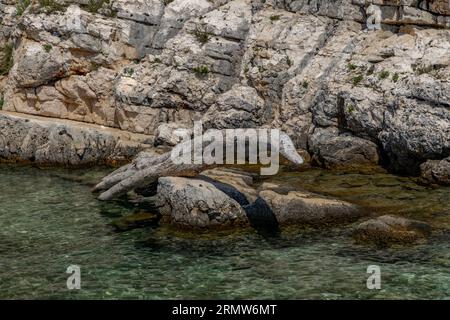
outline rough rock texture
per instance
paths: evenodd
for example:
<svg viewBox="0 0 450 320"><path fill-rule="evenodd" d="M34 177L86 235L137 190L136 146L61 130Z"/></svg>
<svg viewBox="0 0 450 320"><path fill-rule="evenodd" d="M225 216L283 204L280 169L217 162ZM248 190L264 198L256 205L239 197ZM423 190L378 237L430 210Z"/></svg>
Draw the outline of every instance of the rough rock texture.
<svg viewBox="0 0 450 320"><path fill-rule="evenodd" d="M201 175L194 179L169 177L159 178L157 191L162 218L161 223L174 225L183 228L224 228L251 225L256 228L273 229L294 224L312 227L322 227L353 222L366 215L366 212L359 207L347 202L329 198L303 191L284 191L281 186L264 183L257 188L253 183L252 177L247 174L231 169L220 168L203 171Z"/></svg>
<svg viewBox="0 0 450 320"><path fill-rule="evenodd" d="M0 111L0 161L27 161L42 164L60 164L72 166L102 164L106 163L115 165L129 161L132 157L140 151L151 146L152 141L149 137L120 131L115 129L107 128L102 129L95 126L64 120L54 120L33 116L18 116L13 113Z"/></svg>
<svg viewBox="0 0 450 320"><path fill-rule="evenodd" d="M0 91L4 110L86 122L117 128L130 132L154 135L162 124L172 123L189 128L194 120L203 120L206 127L227 128L268 126L284 129L295 142L297 148L307 150L316 162L326 167L364 165L380 161L394 171L418 174L422 162L447 158L450 154L450 12L447 0L335 0L252 0L111 0L96 8L84 0L61 1L61 6L43 7L35 0L19 17L15 0L0 0L1 25L0 40L0 61L12 62L12 69L0 76ZM383 31L365 32L365 8L370 2L381 7ZM12 59L5 59L8 55L8 44L12 46Z"/></svg>
<svg viewBox="0 0 450 320"><path fill-rule="evenodd" d="M431 234L431 227L427 224L422 222L389 215L385 215L380 217L363 222L356 227L353 232L353 236L356 241L366 243L373 243L377 245L387 245L395 243L405 244L412 243L425 238Z"/></svg>
<svg viewBox="0 0 450 320"><path fill-rule="evenodd" d="M161 145L174 146L186 139L190 139L193 133L191 129L181 126L175 123L162 123L157 129L155 133L155 146Z"/></svg>
<svg viewBox="0 0 450 320"><path fill-rule="evenodd" d="M167 223L182 228L222 228L244 226L249 223L244 211L238 202L237 202L218 189L212 184L202 180L181 178L177 177L165 177L158 180L158 194L160 206L160 212L162 215L161 223Z"/></svg>
<svg viewBox="0 0 450 320"><path fill-rule="evenodd" d="M421 165L421 181L425 183L438 184L446 185L450 185L450 157L442 160L429 160Z"/></svg>
<svg viewBox="0 0 450 320"><path fill-rule="evenodd" d="M280 225L287 225L298 224L314 226L320 226L330 224L339 224L354 221L364 216L364 212L355 205L339 200L325 198L318 195L299 191L292 191L285 194L280 194L271 190L266 190L259 193L259 197L267 203L275 215L277 220Z"/></svg>
<svg viewBox="0 0 450 320"><path fill-rule="evenodd" d="M257 190L253 186L254 181L252 176L248 173L243 172L226 168L216 168L201 172L201 176L205 176L216 181L226 184L230 185L235 188L240 192L244 194L250 204L256 200L258 194Z"/></svg>

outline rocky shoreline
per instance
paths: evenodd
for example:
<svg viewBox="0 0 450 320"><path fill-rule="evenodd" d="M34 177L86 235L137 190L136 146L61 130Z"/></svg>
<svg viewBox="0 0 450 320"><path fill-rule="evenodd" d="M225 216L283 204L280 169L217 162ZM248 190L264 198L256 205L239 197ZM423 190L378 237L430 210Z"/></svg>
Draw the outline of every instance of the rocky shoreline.
<svg viewBox="0 0 450 320"><path fill-rule="evenodd" d="M203 121L205 129L254 128L272 128L284 131L299 154L311 165L333 170L350 170L379 165L393 173L420 177L420 183L428 185L450 185L450 7L446 0L414 1L350 0L328 1L188 0L78 1L55 0L47 1L0 0L0 162L23 162L44 165L89 166L103 164L120 165L150 154L159 156L178 143L180 134L192 135L193 121ZM254 185L250 175L224 168L175 177L168 174L152 182L162 223L184 228L204 229L264 226L275 227L296 224L313 226L347 224L372 216L355 205L302 190L290 190L280 185ZM429 234L415 231L416 223L387 218L364 223L355 230L358 239L371 240L373 229L388 233L385 241L412 242ZM378 5L381 11L382 30L367 32L365 24L368 4ZM146 191L149 186L144 183L140 188Z"/></svg>

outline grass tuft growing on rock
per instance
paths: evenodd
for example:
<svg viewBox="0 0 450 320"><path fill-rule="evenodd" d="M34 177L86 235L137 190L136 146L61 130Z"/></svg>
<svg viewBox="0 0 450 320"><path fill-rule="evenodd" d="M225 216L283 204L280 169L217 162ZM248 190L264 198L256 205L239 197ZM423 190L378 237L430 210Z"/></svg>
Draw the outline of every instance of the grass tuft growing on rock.
<svg viewBox="0 0 450 320"><path fill-rule="evenodd" d="M399 74L397 73L395 73L392 78L392 79L394 83L398 82L399 78Z"/></svg>
<svg viewBox="0 0 450 320"><path fill-rule="evenodd" d="M357 69L357 66L351 63L350 62L347 66L348 70L353 71Z"/></svg>
<svg viewBox="0 0 450 320"><path fill-rule="evenodd" d="M347 112L351 114L352 113L355 111L355 106L351 104L348 104L347 107Z"/></svg>
<svg viewBox="0 0 450 320"><path fill-rule="evenodd" d="M51 51L52 47L52 45L48 44L44 44L43 46L44 50L48 53Z"/></svg>
<svg viewBox="0 0 450 320"><path fill-rule="evenodd" d="M306 89L309 87L309 82L307 81L303 81L302 83L302 87Z"/></svg>
<svg viewBox="0 0 450 320"><path fill-rule="evenodd" d="M293 63L292 59L288 56L287 55L286 61L288 66L290 67L294 64Z"/></svg>
<svg viewBox="0 0 450 320"><path fill-rule="evenodd" d="M8 74L11 69L13 65L13 48L12 44L6 44L4 48L2 50L3 57L0 61L0 75L4 76Z"/></svg>
<svg viewBox="0 0 450 320"><path fill-rule="evenodd" d="M29 6L31 2L31 0L19 0L16 5L16 15L20 17L21 16L22 16L25 11Z"/></svg>
<svg viewBox="0 0 450 320"><path fill-rule="evenodd" d="M381 80L387 79L389 77L390 73L389 71L384 70L378 74L378 78Z"/></svg>
<svg viewBox="0 0 450 320"><path fill-rule="evenodd" d="M282 16L278 15L271 15L270 18L271 21L276 21L280 20L280 17Z"/></svg>
<svg viewBox="0 0 450 320"><path fill-rule="evenodd" d="M201 66L200 66L193 68L194 73L199 76L204 77L204 76L208 75L209 71L210 71L208 67L203 65Z"/></svg>
<svg viewBox="0 0 450 320"><path fill-rule="evenodd" d="M3 96L0 96L0 110L2 110L4 104L4 100Z"/></svg>
<svg viewBox="0 0 450 320"><path fill-rule="evenodd" d="M63 11L65 10L66 6L57 2L56 0L39 0L40 7L46 10L47 13L52 13L56 12Z"/></svg>
<svg viewBox="0 0 450 320"><path fill-rule="evenodd" d="M363 75L360 74L360 75L353 77L352 82L354 86L358 85L363 79L364 78Z"/></svg>
<svg viewBox="0 0 450 320"><path fill-rule="evenodd" d="M87 6L87 10L92 13L94 14L98 13L99 10L102 9L105 4L109 4L110 1L108 0L89 0Z"/></svg>
<svg viewBox="0 0 450 320"><path fill-rule="evenodd" d="M192 33L196 40L203 45L209 42L211 36L210 33L207 32L205 27L204 26L202 31L197 25L196 28Z"/></svg>
<svg viewBox="0 0 450 320"><path fill-rule="evenodd" d="M128 77L132 77L135 71L133 68L125 68L123 72L124 75Z"/></svg>

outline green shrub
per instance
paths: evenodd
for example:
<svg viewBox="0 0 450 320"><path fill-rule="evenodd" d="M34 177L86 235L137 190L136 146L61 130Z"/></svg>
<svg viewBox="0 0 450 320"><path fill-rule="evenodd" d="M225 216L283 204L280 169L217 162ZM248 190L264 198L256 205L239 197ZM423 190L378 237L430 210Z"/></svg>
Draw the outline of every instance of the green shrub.
<svg viewBox="0 0 450 320"><path fill-rule="evenodd" d="M398 82L399 78L399 74L397 73L395 73L392 78L393 82L396 82L394 83Z"/></svg>
<svg viewBox="0 0 450 320"><path fill-rule="evenodd" d="M12 44L7 44L2 50L3 56L2 60L0 62L0 75L4 75L8 74L11 69L13 65L13 48Z"/></svg>
<svg viewBox="0 0 450 320"><path fill-rule="evenodd" d="M132 68L125 68L123 72L124 75L128 77L132 77L134 73L134 69Z"/></svg>
<svg viewBox="0 0 450 320"><path fill-rule="evenodd" d="M383 80L389 77L390 73L389 71L384 70L378 74L378 78L381 80Z"/></svg>
<svg viewBox="0 0 450 320"><path fill-rule="evenodd" d="M193 68L193 71L199 76L206 76L209 72L209 68L207 66L201 65L203 66L200 66Z"/></svg>
<svg viewBox="0 0 450 320"><path fill-rule="evenodd" d="M348 70L352 71L357 69L357 66L351 63L350 62L347 66Z"/></svg>
<svg viewBox="0 0 450 320"><path fill-rule="evenodd" d="M202 45L207 43L208 42L209 42L211 36L210 33L206 32L206 31L204 27L202 31L197 25L196 28L192 33L198 42L202 44Z"/></svg>
<svg viewBox="0 0 450 320"><path fill-rule="evenodd" d="M0 96L0 110L2 110L4 104L4 100L3 96Z"/></svg>
<svg viewBox="0 0 450 320"><path fill-rule="evenodd" d="M40 3L40 7L46 10L48 12L46 13L51 13L60 11L64 11L64 10L66 7L62 4L59 3L55 0L40 0L39 3Z"/></svg>
<svg viewBox="0 0 450 320"><path fill-rule="evenodd" d="M363 75L360 74L360 75L353 77L352 82L354 86L358 85L363 79L364 78Z"/></svg>
<svg viewBox="0 0 450 320"><path fill-rule="evenodd" d="M353 113L355 110L355 106L351 104L347 105L347 112L349 113Z"/></svg>
<svg viewBox="0 0 450 320"><path fill-rule="evenodd" d="M48 53L51 51L52 47L52 45L48 44L44 44L43 46L44 50Z"/></svg>
<svg viewBox="0 0 450 320"><path fill-rule="evenodd" d="M280 20L280 17L282 16L278 15L271 15L270 18L271 21L276 21Z"/></svg>
<svg viewBox="0 0 450 320"><path fill-rule="evenodd" d="M302 87L306 89L309 87L309 82L307 81L303 81L302 83Z"/></svg>
<svg viewBox="0 0 450 320"><path fill-rule="evenodd" d="M87 5L87 10L92 13L96 14L104 5L105 4L109 4L110 1L108 0L89 0L88 4Z"/></svg>
<svg viewBox="0 0 450 320"><path fill-rule="evenodd" d="M290 68L293 64L293 62L289 56L287 56L287 64Z"/></svg>
<svg viewBox="0 0 450 320"><path fill-rule="evenodd" d="M27 9L31 2L31 0L19 0L16 5L16 13L18 17L22 16L26 9Z"/></svg>

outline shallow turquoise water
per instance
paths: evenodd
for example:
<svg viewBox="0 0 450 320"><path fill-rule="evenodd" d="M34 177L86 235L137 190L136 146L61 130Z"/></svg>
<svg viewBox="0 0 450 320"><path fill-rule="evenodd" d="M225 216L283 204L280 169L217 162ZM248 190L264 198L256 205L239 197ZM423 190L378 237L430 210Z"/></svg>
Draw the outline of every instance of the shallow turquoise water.
<svg viewBox="0 0 450 320"><path fill-rule="evenodd" d="M439 232L425 245L381 250L354 245L346 229L311 231L295 229L286 230L277 237L265 237L252 231L206 235L182 234L156 226L117 232L111 224L116 217L133 213L136 209L115 203L99 203L90 191L91 184L104 174L104 170L88 171L43 170L29 167L0 166L0 299L20 298L33 299L37 298L88 299L100 298L117 299L123 298L136 299L219 299L223 298L278 299L406 298L445 299L450 297L450 232ZM315 170L304 173L286 174L278 179L287 183L308 185L317 192L336 195L370 207L381 213L396 212L446 226L450 218L448 201L450 194L450 188L429 189L418 186L409 180L388 175L361 175L325 173ZM382 274L382 290L373 291L366 288L367 267L373 264L380 265ZM70 265L79 265L81 269L81 290L67 290L65 269Z"/></svg>

